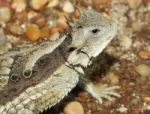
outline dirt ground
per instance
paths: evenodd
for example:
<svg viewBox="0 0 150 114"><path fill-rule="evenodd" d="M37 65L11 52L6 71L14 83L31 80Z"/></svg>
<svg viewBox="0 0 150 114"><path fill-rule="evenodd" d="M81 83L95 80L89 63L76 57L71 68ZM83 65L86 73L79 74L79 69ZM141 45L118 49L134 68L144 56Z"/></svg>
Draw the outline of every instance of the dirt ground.
<svg viewBox="0 0 150 114"><path fill-rule="evenodd" d="M51 36L57 32L64 32L69 26L65 23L66 19L64 16L68 18L79 18L79 14L78 10L84 10L82 9L92 8L106 16L111 17L118 25L118 31L116 36L106 48L100 56L93 60L93 64L86 70L88 76L97 84L106 83L111 86L112 85L119 85L120 89L117 90L121 97L119 98L114 97L112 101L109 101L104 99L102 104L98 103L92 96L80 88L76 87L58 104L52 108L45 111L41 114L63 114L63 110L68 103L72 101L78 101L83 107L85 114L150 114L150 1L148 0L82 0L78 0L80 1L72 0L69 1L73 6L74 9L65 9L64 3L68 0L51 0L47 2L43 5L35 6L31 3L24 2L24 0L10 2L6 0L0 0L0 10L5 7L8 9L6 17L0 19L0 26L2 30L3 28L5 38L0 40L2 43L7 37L7 40L11 45L16 46L24 45L28 43L34 44ZM14 5L18 3L21 5ZM73 10L72 12L69 10ZM3 50L7 50L7 48Z"/></svg>

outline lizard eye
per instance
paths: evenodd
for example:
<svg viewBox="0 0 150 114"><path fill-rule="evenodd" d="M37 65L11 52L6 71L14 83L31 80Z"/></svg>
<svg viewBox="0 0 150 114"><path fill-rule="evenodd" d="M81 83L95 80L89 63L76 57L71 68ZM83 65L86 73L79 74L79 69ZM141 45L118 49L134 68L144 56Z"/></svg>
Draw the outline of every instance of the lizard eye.
<svg viewBox="0 0 150 114"><path fill-rule="evenodd" d="M94 29L93 28L92 33L94 33L94 34L100 31L99 29Z"/></svg>

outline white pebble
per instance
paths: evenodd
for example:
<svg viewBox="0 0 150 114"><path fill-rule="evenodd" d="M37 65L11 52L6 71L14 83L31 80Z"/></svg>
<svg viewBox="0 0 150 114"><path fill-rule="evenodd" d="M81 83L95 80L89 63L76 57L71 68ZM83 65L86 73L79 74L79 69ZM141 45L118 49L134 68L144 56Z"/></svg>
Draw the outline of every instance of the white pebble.
<svg viewBox="0 0 150 114"><path fill-rule="evenodd" d="M63 11L69 13L73 13L74 12L74 8L73 4L69 1L65 1L63 7Z"/></svg>
<svg viewBox="0 0 150 114"><path fill-rule="evenodd" d="M121 107L117 109L118 112L123 113L127 113L128 109L123 105Z"/></svg>

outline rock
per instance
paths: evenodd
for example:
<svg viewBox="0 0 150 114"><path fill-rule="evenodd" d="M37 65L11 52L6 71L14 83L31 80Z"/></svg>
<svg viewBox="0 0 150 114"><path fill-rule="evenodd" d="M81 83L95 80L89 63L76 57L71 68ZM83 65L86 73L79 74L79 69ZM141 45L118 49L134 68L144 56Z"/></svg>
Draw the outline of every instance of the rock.
<svg viewBox="0 0 150 114"><path fill-rule="evenodd" d="M8 24L8 29L11 33L15 35L19 35L23 33L22 32L21 25L20 25L17 23L10 23L12 24Z"/></svg>
<svg viewBox="0 0 150 114"><path fill-rule="evenodd" d="M67 29L68 28L68 24L65 22L67 21L65 17L63 16L59 17L59 19L57 21L57 26L61 28Z"/></svg>
<svg viewBox="0 0 150 114"><path fill-rule="evenodd" d="M50 27L43 27L41 30L41 36L39 37L44 38L48 38L50 34Z"/></svg>
<svg viewBox="0 0 150 114"><path fill-rule="evenodd" d="M79 92L77 99L79 102L86 102L88 98L88 93L86 92Z"/></svg>
<svg viewBox="0 0 150 114"><path fill-rule="evenodd" d="M37 20L35 20L35 22L40 28L45 26L46 25L46 21L45 17L37 17L36 16Z"/></svg>
<svg viewBox="0 0 150 114"><path fill-rule="evenodd" d="M112 85L118 84L119 82L118 76L114 73L113 72L109 72L106 76L106 79L107 83L111 84Z"/></svg>
<svg viewBox="0 0 150 114"><path fill-rule="evenodd" d="M64 12L71 13L75 12L74 11L74 7L73 4L69 1L65 1L63 5L63 8L62 8Z"/></svg>
<svg viewBox="0 0 150 114"><path fill-rule="evenodd" d="M150 51L146 50L143 50L139 51L138 55L142 58L149 58L150 56Z"/></svg>
<svg viewBox="0 0 150 114"><path fill-rule="evenodd" d="M31 11L28 12L27 16L28 20L32 20L31 19L36 17L38 14L37 12L31 10Z"/></svg>
<svg viewBox="0 0 150 114"><path fill-rule="evenodd" d="M137 72L142 76L149 76L150 78L150 66L143 64L141 64L135 67L136 72Z"/></svg>
<svg viewBox="0 0 150 114"><path fill-rule="evenodd" d="M48 5L46 6L48 7L52 7L50 8L56 7L59 3L59 1L57 0L50 0Z"/></svg>
<svg viewBox="0 0 150 114"><path fill-rule="evenodd" d="M6 22L10 20L11 14L10 9L6 7L2 7L1 9L0 7L0 21L2 22Z"/></svg>
<svg viewBox="0 0 150 114"><path fill-rule="evenodd" d="M92 0L92 7L97 10L104 8L102 9L107 8L110 6L111 2L111 0Z"/></svg>
<svg viewBox="0 0 150 114"><path fill-rule="evenodd" d="M30 41L35 41L39 39L41 34L41 32L38 26L34 24L29 24L31 25L28 25L25 33L27 37Z"/></svg>
<svg viewBox="0 0 150 114"><path fill-rule="evenodd" d="M137 9L135 8L139 7L142 2L142 0L128 0L129 7L133 9Z"/></svg>
<svg viewBox="0 0 150 114"><path fill-rule="evenodd" d="M122 106L118 108L117 111L121 113L127 113L128 109L123 105L120 105Z"/></svg>
<svg viewBox="0 0 150 114"><path fill-rule="evenodd" d="M150 97L145 97L143 98L144 102L150 102Z"/></svg>
<svg viewBox="0 0 150 114"><path fill-rule="evenodd" d="M14 8L16 12L21 12L25 10L26 6L26 0L13 0L12 6L13 10Z"/></svg>
<svg viewBox="0 0 150 114"><path fill-rule="evenodd" d="M128 37L124 36L121 40L120 38L121 42L121 46L125 49L127 50L131 48L132 44L132 39Z"/></svg>
<svg viewBox="0 0 150 114"><path fill-rule="evenodd" d="M48 0L30 0L30 6L35 10L40 10L50 1Z"/></svg>
<svg viewBox="0 0 150 114"><path fill-rule="evenodd" d="M71 102L65 106L64 110L64 114L84 114L83 106L78 102L76 101L72 101L74 102Z"/></svg>

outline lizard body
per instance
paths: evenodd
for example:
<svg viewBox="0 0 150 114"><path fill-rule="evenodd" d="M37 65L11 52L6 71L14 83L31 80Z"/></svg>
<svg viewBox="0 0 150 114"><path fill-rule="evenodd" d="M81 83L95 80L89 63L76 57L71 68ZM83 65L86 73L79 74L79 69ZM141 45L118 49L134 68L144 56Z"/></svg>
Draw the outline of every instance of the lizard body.
<svg viewBox="0 0 150 114"><path fill-rule="evenodd" d="M70 35L65 34L56 40L52 42L48 42L47 44L29 52L19 54L14 56L14 62L13 60L11 71L8 73L9 79L3 87L1 87L0 94L0 113L5 114L35 114L41 112L46 109L50 108L56 104L62 99L78 84L88 92L102 104L102 98L105 98L111 100L111 96L120 96L114 90L118 88L117 86L112 87L108 87L104 85L98 86L94 85L85 75L84 77L84 72L81 66L86 67L90 64L90 58L95 57L101 52L112 39L116 33L116 24L110 19L105 18L100 14L92 10L89 10L82 13L80 19L75 21L73 26L72 26Z"/></svg>

